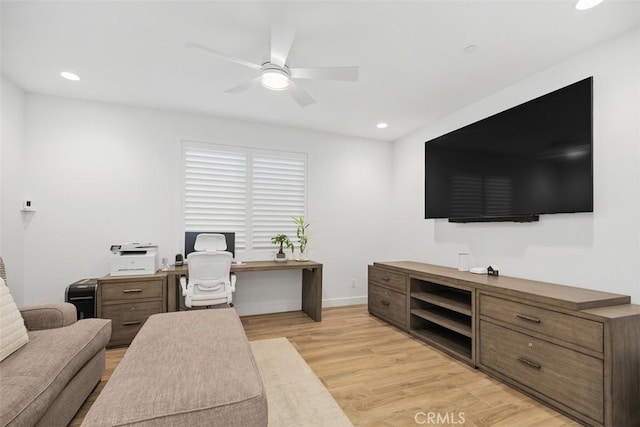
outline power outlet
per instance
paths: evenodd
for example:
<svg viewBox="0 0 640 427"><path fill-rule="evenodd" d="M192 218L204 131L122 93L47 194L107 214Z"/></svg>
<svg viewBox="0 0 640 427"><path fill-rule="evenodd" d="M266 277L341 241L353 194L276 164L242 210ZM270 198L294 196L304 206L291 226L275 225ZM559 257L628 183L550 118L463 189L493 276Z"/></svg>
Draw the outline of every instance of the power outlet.
<svg viewBox="0 0 640 427"><path fill-rule="evenodd" d="M352 279L351 284L351 288L356 288L356 279Z"/></svg>

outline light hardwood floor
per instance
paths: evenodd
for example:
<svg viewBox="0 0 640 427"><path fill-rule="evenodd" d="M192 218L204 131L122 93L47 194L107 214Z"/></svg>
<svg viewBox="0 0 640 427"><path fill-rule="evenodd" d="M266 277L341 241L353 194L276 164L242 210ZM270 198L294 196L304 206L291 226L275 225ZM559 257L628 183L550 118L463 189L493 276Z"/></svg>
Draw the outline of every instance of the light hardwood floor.
<svg viewBox="0 0 640 427"><path fill-rule="evenodd" d="M480 372L438 351L368 314L366 306L352 306L339 308L323 309L323 322L314 322L301 312L284 313L244 317L242 321L250 341L286 336L328 389L355 426L384 426L449 425L470 427L495 426L540 426L549 427L578 425L571 420ZM72 426L80 425L83 418L125 352L125 348L107 350L107 368L102 381L73 420Z"/></svg>

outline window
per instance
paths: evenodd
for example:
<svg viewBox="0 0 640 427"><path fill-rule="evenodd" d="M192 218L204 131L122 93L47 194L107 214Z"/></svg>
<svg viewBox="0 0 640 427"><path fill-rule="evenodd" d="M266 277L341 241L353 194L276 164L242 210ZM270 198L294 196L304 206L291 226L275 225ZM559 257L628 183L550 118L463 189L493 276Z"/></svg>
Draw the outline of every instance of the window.
<svg viewBox="0 0 640 427"><path fill-rule="evenodd" d="M185 182L184 205L184 221L185 231L231 231L236 233L236 250L248 252L275 250L270 238L280 233L287 234L294 242L296 227L291 217L306 215L306 190L307 154L236 147L183 141Z"/></svg>

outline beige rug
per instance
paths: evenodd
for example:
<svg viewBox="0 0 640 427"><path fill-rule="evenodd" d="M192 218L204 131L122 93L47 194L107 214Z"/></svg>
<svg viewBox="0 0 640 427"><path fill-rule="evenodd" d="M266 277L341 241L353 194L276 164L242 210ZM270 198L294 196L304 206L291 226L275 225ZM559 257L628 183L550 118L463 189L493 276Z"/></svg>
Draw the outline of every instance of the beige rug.
<svg viewBox="0 0 640 427"><path fill-rule="evenodd" d="M330 426L334 427L353 426L342 410L309 366L286 338L277 338L250 342L266 390L268 402L268 423L270 427L313 426Z"/></svg>

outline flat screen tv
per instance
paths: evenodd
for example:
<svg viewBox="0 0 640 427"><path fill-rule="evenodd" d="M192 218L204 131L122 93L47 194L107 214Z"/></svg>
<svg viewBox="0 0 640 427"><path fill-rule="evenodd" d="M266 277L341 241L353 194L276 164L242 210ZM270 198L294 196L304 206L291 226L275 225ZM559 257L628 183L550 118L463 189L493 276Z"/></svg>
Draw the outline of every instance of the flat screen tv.
<svg viewBox="0 0 640 427"><path fill-rule="evenodd" d="M540 214L593 212L592 127L592 104L593 78L590 77L436 138L425 143L425 218L448 218L450 222L537 221Z"/></svg>

